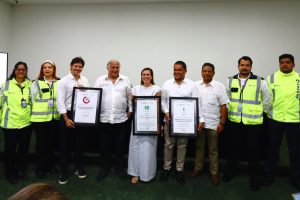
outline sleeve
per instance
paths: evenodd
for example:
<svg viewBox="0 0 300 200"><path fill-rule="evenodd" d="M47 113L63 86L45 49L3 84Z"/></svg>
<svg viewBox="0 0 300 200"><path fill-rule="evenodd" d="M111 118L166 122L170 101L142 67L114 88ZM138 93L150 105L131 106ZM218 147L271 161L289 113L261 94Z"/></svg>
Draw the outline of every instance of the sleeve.
<svg viewBox="0 0 300 200"><path fill-rule="evenodd" d="M265 112L267 112L269 110L271 99L270 93L268 87L266 80L262 80L261 89L262 100L264 111Z"/></svg>
<svg viewBox="0 0 300 200"><path fill-rule="evenodd" d="M31 84L30 92L31 94L31 102L34 103L36 98L36 96L38 92L38 88L35 81Z"/></svg>
<svg viewBox="0 0 300 200"><path fill-rule="evenodd" d="M133 112L132 105L132 86L130 81L128 78L126 89L127 104L128 106L128 112Z"/></svg>
<svg viewBox="0 0 300 200"><path fill-rule="evenodd" d="M198 102L199 116L199 122L205 122L205 119L204 110L202 106L203 105L201 99L200 94L201 96L200 91L197 86L198 85L194 84L193 95L193 97L197 97L198 98Z"/></svg>
<svg viewBox="0 0 300 200"><path fill-rule="evenodd" d="M169 111L169 98L166 87L166 83L165 83L162 88L161 91L161 98L162 112L164 113L168 113Z"/></svg>
<svg viewBox="0 0 300 200"><path fill-rule="evenodd" d="M60 114L64 114L67 113L66 107L65 104L65 82L66 81L62 80L58 83L57 96L57 109Z"/></svg>
<svg viewBox="0 0 300 200"><path fill-rule="evenodd" d="M226 104L226 106L229 102L229 99L227 94L226 91L225 86L222 84L220 84L219 93L218 91L219 95L219 104L222 105Z"/></svg>

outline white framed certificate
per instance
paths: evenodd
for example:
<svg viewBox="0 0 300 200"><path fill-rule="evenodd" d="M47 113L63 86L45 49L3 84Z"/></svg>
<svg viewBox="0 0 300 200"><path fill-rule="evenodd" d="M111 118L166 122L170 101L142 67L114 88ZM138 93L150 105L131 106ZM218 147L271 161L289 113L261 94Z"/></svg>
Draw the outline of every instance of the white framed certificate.
<svg viewBox="0 0 300 200"><path fill-rule="evenodd" d="M100 119L101 102L102 94L102 88L79 87L78 87L73 87L72 102L71 111L72 115L72 119L76 126L77 125L96 125L99 123Z"/></svg>
<svg viewBox="0 0 300 200"><path fill-rule="evenodd" d="M188 97L170 97L169 105L170 111L170 136L191 137L196 137L197 135L199 110L198 105L198 98Z"/></svg>
<svg viewBox="0 0 300 200"><path fill-rule="evenodd" d="M159 135L160 133L160 96L137 96L134 98L133 107L133 115L134 113L133 122L133 134L136 135Z"/></svg>

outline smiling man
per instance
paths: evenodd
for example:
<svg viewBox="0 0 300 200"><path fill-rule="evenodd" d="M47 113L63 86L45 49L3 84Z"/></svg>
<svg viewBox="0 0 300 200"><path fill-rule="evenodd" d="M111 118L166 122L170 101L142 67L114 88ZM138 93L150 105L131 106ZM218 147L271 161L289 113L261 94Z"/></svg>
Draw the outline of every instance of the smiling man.
<svg viewBox="0 0 300 200"><path fill-rule="evenodd" d="M100 158L100 168L99 172L97 176L97 180L100 181L106 177L111 171L111 165L110 158L111 160L112 151L114 151L115 157L115 168L114 172L120 179L124 179L127 176L123 168L123 164L124 150L123 150L126 131L126 120L131 117L132 111L132 101L131 83L128 77L120 74L121 65L118 60L113 59L108 62L107 66L108 74L99 77L95 82L94 87L103 89L101 107L99 132Z"/></svg>
<svg viewBox="0 0 300 200"><path fill-rule="evenodd" d="M236 173L237 167L237 162L239 157L239 153L245 146L249 165L250 177L250 189L253 191L259 190L260 186L259 179L260 143L260 134L263 121L263 113L268 110L270 99L267 83L260 77L255 75L251 72L252 68L252 59L247 56L243 56L238 61L238 67L239 73L229 78L229 96L230 100L228 112L228 117L229 121L228 125L228 129L226 133L228 138L227 143L228 147L227 162L228 168L223 177L223 182L230 182Z"/></svg>
<svg viewBox="0 0 300 200"><path fill-rule="evenodd" d="M185 77L187 70L186 64L182 61L176 61L173 67L173 74L174 78L168 80L163 84L162 91L162 109L165 114L165 118L164 137L165 141L164 150L164 162L163 171L160 177L160 181L163 182L167 181L170 173L173 155L173 150L176 142L177 146L177 153L176 172L177 180L182 186L185 182L185 178L183 173L186 154L186 150L188 139L183 137L178 138L170 137L169 132L169 124L170 120L169 107L169 97L197 97L197 91L196 86L194 82L186 78Z"/></svg>
<svg viewBox="0 0 300 200"><path fill-rule="evenodd" d="M202 108L201 109L203 119L200 124L199 131L196 142L196 152L195 167L193 171L189 174L190 177L194 177L198 176L201 172L203 168L205 152L205 146L206 140L208 144L210 169L211 177L211 181L213 185L220 185L220 179L218 173L218 135L222 133L226 122L227 114L227 110L226 106L229 102L226 90L223 84L217 81L213 80L215 73L215 68L213 64L209 63L204 63L201 70L202 80L196 82L197 87Z"/></svg>
<svg viewBox="0 0 300 200"><path fill-rule="evenodd" d="M268 112L268 123L269 143L267 155L267 176L263 183L266 186L270 186L274 180L276 172L276 168L279 157L279 151L283 136L285 132L288 147L291 170L290 183L300 190L300 150L299 146L300 136L299 132L300 132L300 81L299 74L294 70L295 64L293 55L289 54L284 54L279 57L279 70L268 77L268 83L270 92L272 95L272 103Z"/></svg>

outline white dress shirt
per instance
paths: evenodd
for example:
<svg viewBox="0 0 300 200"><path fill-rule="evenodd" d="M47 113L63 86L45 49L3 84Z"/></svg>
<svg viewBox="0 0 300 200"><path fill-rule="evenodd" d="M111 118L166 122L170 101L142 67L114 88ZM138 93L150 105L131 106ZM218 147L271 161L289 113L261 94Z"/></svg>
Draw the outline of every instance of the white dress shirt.
<svg viewBox="0 0 300 200"><path fill-rule="evenodd" d="M126 122L127 118L127 111L132 113L132 100L131 83L128 77L120 74L118 78L113 85L107 74L102 76L98 77L94 85L94 87L103 89L102 96L101 111L100 118L100 122L105 123L112 123L110 124Z"/></svg>
<svg viewBox="0 0 300 200"><path fill-rule="evenodd" d="M161 93L161 98L162 110L164 113L168 113L169 111L169 98L172 97L197 97L198 99L198 92L195 83L191 80L186 78L180 83L182 84L176 84L178 83L174 80L176 79L170 79L164 82ZM199 107L199 109L201 104L198 100ZM200 118L202 119L202 115Z"/></svg>
<svg viewBox="0 0 300 200"><path fill-rule="evenodd" d="M201 80L195 82L198 90L199 96L199 98L201 102L201 106L200 113L201 111L204 118L204 123L205 121L204 127L210 129L217 130L217 127L220 121L220 117L221 115L220 110L220 106L225 104L226 106L229 102L229 99L226 92L225 86L220 82L213 80L210 83L206 84Z"/></svg>
<svg viewBox="0 0 300 200"><path fill-rule="evenodd" d="M73 87L83 86L84 87L89 87L89 83L87 78L83 76L80 76L80 77L77 81L74 77L70 72L69 74L63 77L58 84L57 95L57 107L58 111L60 114L64 114L71 110L72 96L73 91Z"/></svg>

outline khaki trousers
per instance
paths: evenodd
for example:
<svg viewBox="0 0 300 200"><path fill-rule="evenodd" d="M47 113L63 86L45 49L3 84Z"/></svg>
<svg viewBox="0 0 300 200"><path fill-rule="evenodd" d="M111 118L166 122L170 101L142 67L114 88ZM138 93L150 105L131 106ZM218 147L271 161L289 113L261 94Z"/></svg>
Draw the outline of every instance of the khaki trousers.
<svg viewBox="0 0 300 200"><path fill-rule="evenodd" d="M207 141L209 153L209 157L210 171L211 174L217 174L218 172L218 135L216 131L217 130L203 128L203 132L199 133L198 133L196 141L196 152L195 167L195 171L200 171L204 168L203 167L205 152L205 147L206 141Z"/></svg>
<svg viewBox="0 0 300 200"><path fill-rule="evenodd" d="M183 171L184 169L184 164L186 156L186 148L188 141L188 139L186 138L182 138L170 137L169 134L169 125L166 124L164 128L164 136L165 140L164 151L164 167L163 165L164 170L170 170L171 168L172 159L173 155L173 151L175 143L176 141L177 145L177 155L176 170L179 171Z"/></svg>

